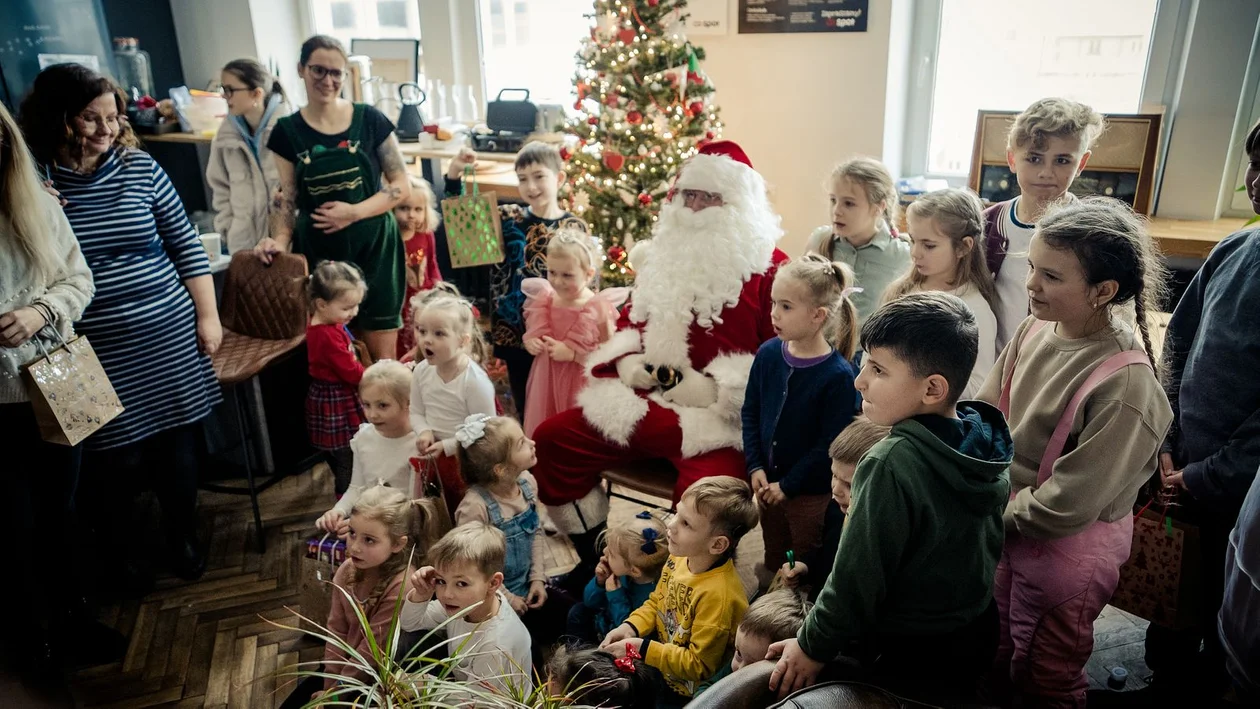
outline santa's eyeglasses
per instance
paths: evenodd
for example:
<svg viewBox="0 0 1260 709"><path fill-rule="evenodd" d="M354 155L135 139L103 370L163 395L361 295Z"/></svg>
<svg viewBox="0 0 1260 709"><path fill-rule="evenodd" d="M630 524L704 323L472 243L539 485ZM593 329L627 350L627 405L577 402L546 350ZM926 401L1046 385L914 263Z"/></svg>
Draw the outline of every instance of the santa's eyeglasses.
<svg viewBox="0 0 1260 709"><path fill-rule="evenodd" d="M704 209L704 208L724 205L724 201L721 193L690 189L684 189L680 191L682 199L684 205L694 210Z"/></svg>

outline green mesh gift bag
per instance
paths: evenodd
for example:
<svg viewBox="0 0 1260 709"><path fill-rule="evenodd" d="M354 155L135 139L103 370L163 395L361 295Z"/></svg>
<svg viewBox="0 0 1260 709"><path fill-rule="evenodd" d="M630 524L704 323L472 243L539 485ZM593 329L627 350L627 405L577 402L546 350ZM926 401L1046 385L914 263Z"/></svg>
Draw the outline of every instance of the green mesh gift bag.
<svg viewBox="0 0 1260 709"><path fill-rule="evenodd" d="M466 168L460 196L443 200L442 209L452 267L461 268L501 263L504 259L504 253L496 192L480 193L471 169ZM471 182L472 186L471 194L468 193L467 185Z"/></svg>

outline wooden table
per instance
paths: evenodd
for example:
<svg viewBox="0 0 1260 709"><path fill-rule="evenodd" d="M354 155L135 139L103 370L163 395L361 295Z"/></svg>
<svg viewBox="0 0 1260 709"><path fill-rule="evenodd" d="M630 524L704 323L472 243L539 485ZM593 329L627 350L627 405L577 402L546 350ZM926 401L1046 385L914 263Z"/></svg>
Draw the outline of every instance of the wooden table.
<svg viewBox="0 0 1260 709"><path fill-rule="evenodd" d="M1219 242L1229 235L1241 229L1247 220L1240 218L1220 218L1213 220L1186 220L1154 217L1150 219L1149 230L1165 256L1203 260Z"/></svg>
<svg viewBox="0 0 1260 709"><path fill-rule="evenodd" d="M170 132L172 133L152 134L137 133L138 137L144 142L163 142L193 144L208 144L212 142L213 138L213 134L179 132Z"/></svg>

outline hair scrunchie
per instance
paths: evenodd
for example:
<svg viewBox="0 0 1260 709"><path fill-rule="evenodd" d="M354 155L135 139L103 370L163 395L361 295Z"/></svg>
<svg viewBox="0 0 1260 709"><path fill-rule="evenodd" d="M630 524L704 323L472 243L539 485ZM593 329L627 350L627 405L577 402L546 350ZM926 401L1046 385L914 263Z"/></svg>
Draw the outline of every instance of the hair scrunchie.
<svg viewBox="0 0 1260 709"><path fill-rule="evenodd" d="M492 417L481 413L477 413L468 416L463 423L456 430L454 436L461 446L466 449L485 436L485 425Z"/></svg>

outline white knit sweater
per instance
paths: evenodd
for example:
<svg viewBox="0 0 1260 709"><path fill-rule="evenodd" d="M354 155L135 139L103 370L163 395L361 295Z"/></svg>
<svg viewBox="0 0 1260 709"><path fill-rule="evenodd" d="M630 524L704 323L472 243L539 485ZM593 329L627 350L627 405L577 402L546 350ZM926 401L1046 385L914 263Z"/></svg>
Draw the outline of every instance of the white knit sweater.
<svg viewBox="0 0 1260 709"><path fill-rule="evenodd" d="M66 338L73 334L73 324L81 315L93 296L95 290L91 273L68 221L57 200L50 195L44 195L44 199L31 207L44 210L44 222L51 226L57 260L63 266L49 279L40 282L35 279L28 259L18 246L12 235L12 227L6 215L0 214L0 314L35 305L43 305L43 310L52 315L52 324ZM0 404L23 402L29 400L21 375L21 368L42 355L33 339L16 348L0 347ZM50 350L60 342L45 328L38 336L46 348Z"/></svg>

